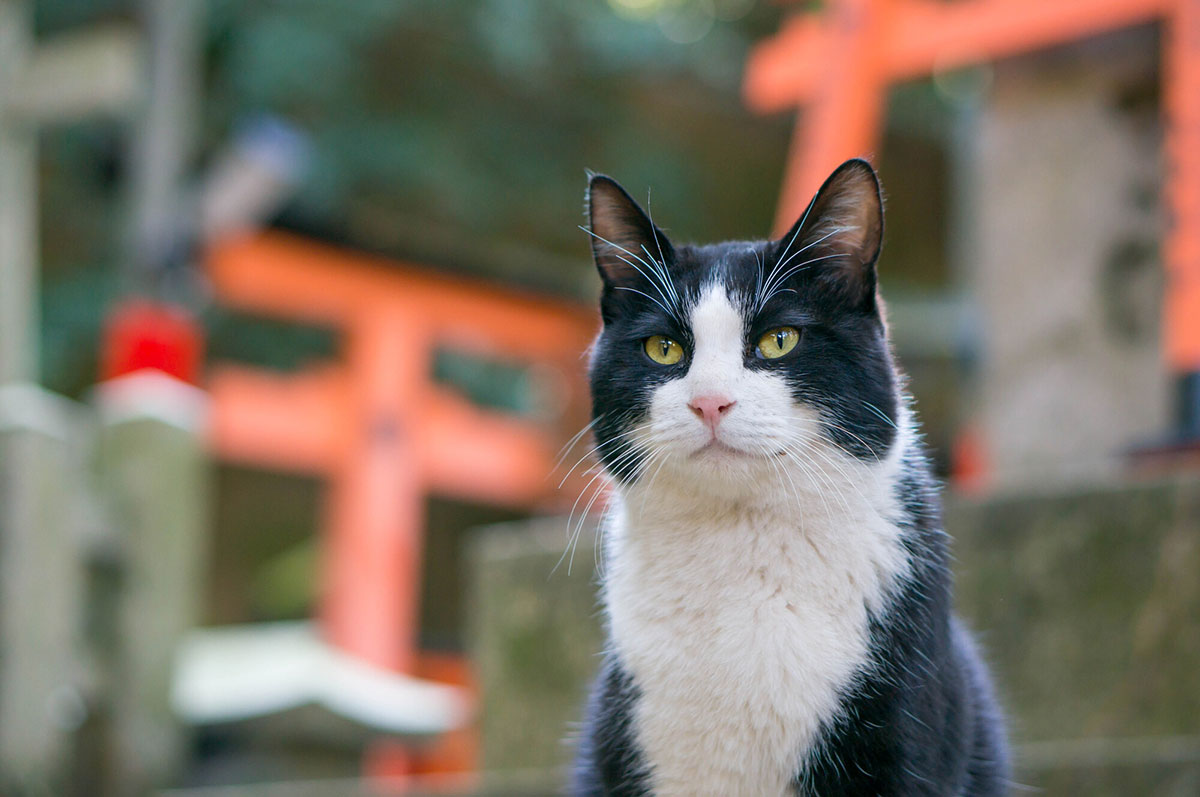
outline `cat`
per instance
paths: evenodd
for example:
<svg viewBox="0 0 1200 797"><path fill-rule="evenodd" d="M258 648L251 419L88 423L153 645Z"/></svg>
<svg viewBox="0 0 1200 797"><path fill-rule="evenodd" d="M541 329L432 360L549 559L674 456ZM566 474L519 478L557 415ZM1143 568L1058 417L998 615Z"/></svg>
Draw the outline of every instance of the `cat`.
<svg viewBox="0 0 1200 797"><path fill-rule="evenodd" d="M610 641L586 708L571 786L574 795L772 797L783 795L999 795L1008 789L1007 736L989 677L968 633L951 612L951 578L938 494L888 339L875 271L884 231L881 192L874 168L857 158L833 171L792 229L779 240L675 246L616 181L594 174L587 189L592 251L602 279L602 330L592 350L589 373L598 456L615 489L603 525L605 566L601 585Z"/></svg>

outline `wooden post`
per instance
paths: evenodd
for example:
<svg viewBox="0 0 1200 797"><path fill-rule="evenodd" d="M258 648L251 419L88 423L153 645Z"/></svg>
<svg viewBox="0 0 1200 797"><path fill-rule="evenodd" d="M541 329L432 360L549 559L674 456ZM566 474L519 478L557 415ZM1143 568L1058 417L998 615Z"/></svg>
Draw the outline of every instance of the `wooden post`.
<svg viewBox="0 0 1200 797"><path fill-rule="evenodd" d="M138 44L135 32L119 28L64 35L35 48L31 33L31 4L23 0L0 0L0 286L0 384L15 381L37 381L38 347L38 320L36 135L38 127L102 113L120 113L132 103L137 81Z"/></svg>
<svg viewBox="0 0 1200 797"><path fill-rule="evenodd" d="M31 46L30 34L31 8L22 0L0 0L0 285L4 286L0 293L0 384L36 379L38 315L36 210L38 206L36 171L36 130L14 109L11 99L18 89L18 78L24 70Z"/></svg>
<svg viewBox="0 0 1200 797"><path fill-rule="evenodd" d="M826 176L844 160L870 154L877 144L888 79L880 68L880 47L887 24L885 13L889 7L885 0L844 0L830 9L827 55L824 78L793 137L787 171L775 222L775 234L783 234L795 223Z"/></svg>
<svg viewBox="0 0 1200 797"><path fill-rule="evenodd" d="M72 733L86 719L86 706L80 690L81 614L84 569L81 554L81 493L86 487L80 429L81 412L70 402L26 383L0 387L0 627L4 646L0 650L0 793L62 793L70 759Z"/></svg>
<svg viewBox="0 0 1200 797"><path fill-rule="evenodd" d="M182 630L196 620L204 513L204 460L192 411L178 412L197 403L194 389L147 377L138 381L107 384L100 392L108 417L101 443L102 481L111 491L119 524L115 534L124 546L126 581L120 607L121 666L117 670L116 729L127 790L140 791L172 775L180 742L167 708L172 649ZM28 0L0 0L0 389L37 419L55 402L36 388L38 329L36 127L99 113L123 113L135 102L142 70L139 34L128 28L71 33L34 48ZM3 493L0 497L3 613L0 694L0 766L16 760L15 768L33 770L54 759L59 773L65 770L33 718L38 705L45 709L45 683L62 681L55 657L78 652L60 641L60 608L76 620L83 606L74 581L60 571L81 561L67 521L71 507L86 481L69 468L75 441L56 425L23 428L24 415L0 441ZM141 129L136 209L139 264L162 254L174 241L179 210L171 201L188 156L199 36L199 0L147 1L146 9L157 57L150 65L153 87ZM27 651L42 658L44 669L29 666Z"/></svg>
<svg viewBox="0 0 1200 797"><path fill-rule="evenodd" d="M1200 3L1196 0L1177 0L1168 22L1165 49L1167 136L1166 198L1169 210L1169 229L1164 249L1168 286L1165 308L1165 342L1167 359L1178 379L1177 414L1178 432L1187 439L1200 439Z"/></svg>
<svg viewBox="0 0 1200 797"><path fill-rule="evenodd" d="M121 556L123 579L117 604L117 643L113 695L118 780L121 793L137 794L169 782L179 770L185 737L168 704L176 647L184 632L198 624L206 557L208 460L200 435L206 404L205 395L194 387L157 371L143 371L103 383L98 389L98 407L102 424L97 453L99 484L106 499Z"/></svg>
<svg viewBox="0 0 1200 797"><path fill-rule="evenodd" d="M181 190L194 156L200 87L203 38L203 3L198 0L141 0L142 14L148 33L149 57L147 61L146 93L136 121L131 161L131 239L125 269L135 284L145 291L157 287L151 284L152 271L162 275L164 267L181 264L173 261L188 254L185 247L187 231L181 228L186 219Z"/></svg>

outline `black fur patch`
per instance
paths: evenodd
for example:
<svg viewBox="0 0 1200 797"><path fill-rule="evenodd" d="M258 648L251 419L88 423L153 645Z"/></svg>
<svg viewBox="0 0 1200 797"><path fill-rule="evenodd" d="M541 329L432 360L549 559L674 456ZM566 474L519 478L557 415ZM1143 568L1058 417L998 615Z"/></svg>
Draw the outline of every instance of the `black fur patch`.
<svg viewBox="0 0 1200 797"><path fill-rule="evenodd" d="M648 793L646 768L635 741L632 726L633 709L639 694L630 676L624 671L616 657L610 654L606 657L589 698L586 720L579 746L571 793L583 797L640 797Z"/></svg>

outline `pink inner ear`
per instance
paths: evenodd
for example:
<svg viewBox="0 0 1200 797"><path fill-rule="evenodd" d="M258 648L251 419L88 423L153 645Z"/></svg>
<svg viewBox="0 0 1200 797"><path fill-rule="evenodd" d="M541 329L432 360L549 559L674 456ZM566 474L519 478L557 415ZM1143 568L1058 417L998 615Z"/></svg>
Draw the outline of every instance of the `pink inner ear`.
<svg viewBox="0 0 1200 797"><path fill-rule="evenodd" d="M878 182L872 169L863 161L851 161L839 168L815 196L812 204L799 223L801 252L815 262L814 272L823 284L834 287L856 299L868 300L873 293L874 277L873 265L879 254L882 237L882 210Z"/></svg>
<svg viewBox="0 0 1200 797"><path fill-rule="evenodd" d="M873 180L866 179L862 173L850 172L846 178L825 189L832 195L831 206L825 213L825 222L821 226L818 237L832 233L829 242L832 247L857 256L864 263L873 258L878 252L865 250L873 249L873 244L879 235L880 210L877 190Z"/></svg>
<svg viewBox="0 0 1200 797"><path fill-rule="evenodd" d="M634 229L639 223L639 214L635 209L630 207L628 200L612 185L605 183L598 183L593 188L590 195L592 231L603 238L627 249L634 250L638 232Z"/></svg>
<svg viewBox="0 0 1200 797"><path fill-rule="evenodd" d="M630 285L648 277L642 271L653 270L656 266L647 263L656 259L642 248L655 253L670 245L661 235L656 236L654 227L643 210L615 184L605 178L593 180L589 192L589 209L593 239L592 244L597 266L607 284Z"/></svg>
<svg viewBox="0 0 1200 797"><path fill-rule="evenodd" d="M593 232L615 242L615 236L619 236L619 230L623 227L621 213L618 207L618 201L613 198L608 190L594 190L591 196L591 216Z"/></svg>

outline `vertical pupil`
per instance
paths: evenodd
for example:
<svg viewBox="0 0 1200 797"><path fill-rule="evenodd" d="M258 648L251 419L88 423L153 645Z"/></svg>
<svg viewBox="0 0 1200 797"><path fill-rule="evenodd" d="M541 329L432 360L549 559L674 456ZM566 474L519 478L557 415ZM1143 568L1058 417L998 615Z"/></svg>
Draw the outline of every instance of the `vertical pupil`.
<svg viewBox="0 0 1200 797"><path fill-rule="evenodd" d="M785 333L782 331L778 331L775 336L776 338L776 344L778 349L782 350L785 337Z"/></svg>
<svg viewBox="0 0 1200 797"><path fill-rule="evenodd" d="M662 338L661 345L662 355L665 359L668 355L670 350L670 341Z"/></svg>

